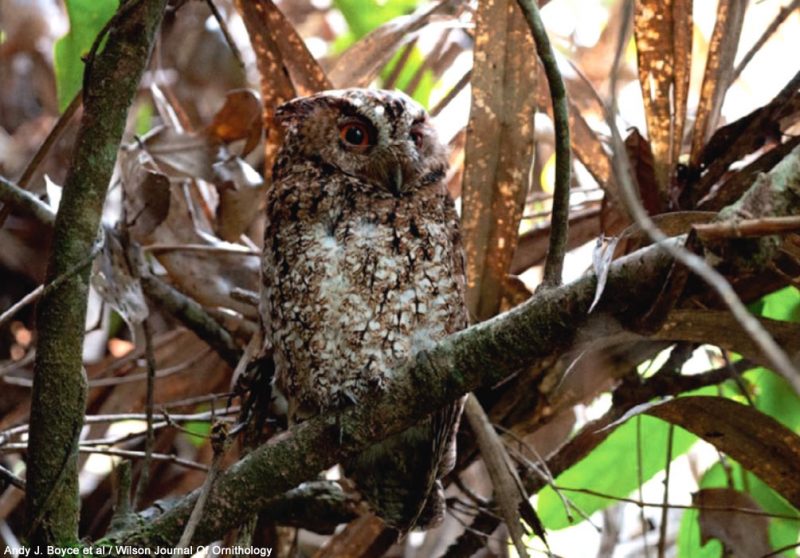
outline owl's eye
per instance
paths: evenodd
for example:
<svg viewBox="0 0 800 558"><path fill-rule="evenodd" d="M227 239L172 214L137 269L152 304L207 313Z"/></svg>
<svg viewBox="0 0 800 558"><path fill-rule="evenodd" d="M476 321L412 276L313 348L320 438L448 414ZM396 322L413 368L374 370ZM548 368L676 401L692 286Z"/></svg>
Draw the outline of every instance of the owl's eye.
<svg viewBox="0 0 800 558"><path fill-rule="evenodd" d="M348 145L358 147L365 147L371 144L371 142L369 130L366 125L358 122L349 122L340 126L339 131L339 138Z"/></svg>
<svg viewBox="0 0 800 558"><path fill-rule="evenodd" d="M410 138L413 142L418 149L422 146L424 137L422 133L419 131L415 130L410 132Z"/></svg>

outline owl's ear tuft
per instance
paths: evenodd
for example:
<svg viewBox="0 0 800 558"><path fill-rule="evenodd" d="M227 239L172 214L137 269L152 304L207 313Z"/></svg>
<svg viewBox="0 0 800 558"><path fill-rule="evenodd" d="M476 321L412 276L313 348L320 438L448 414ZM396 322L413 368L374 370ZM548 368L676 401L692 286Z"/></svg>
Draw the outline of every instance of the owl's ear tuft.
<svg viewBox="0 0 800 558"><path fill-rule="evenodd" d="M314 104L310 99L305 97L291 100L278 106L275 111L274 117L274 121L278 124L286 128L298 123L301 120L310 114L313 108Z"/></svg>

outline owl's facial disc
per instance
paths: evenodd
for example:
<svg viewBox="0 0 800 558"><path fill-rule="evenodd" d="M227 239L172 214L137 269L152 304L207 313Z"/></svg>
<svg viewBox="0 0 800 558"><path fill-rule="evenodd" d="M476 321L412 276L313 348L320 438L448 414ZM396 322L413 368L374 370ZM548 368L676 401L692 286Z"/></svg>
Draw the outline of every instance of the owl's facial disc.
<svg viewBox="0 0 800 558"><path fill-rule="evenodd" d="M360 89L350 89L323 92L310 97L296 99L278 107L275 119L287 129L288 141L295 144L295 149L313 160L320 160L374 188L376 192L398 196L439 181L444 177L448 166L446 149L440 142L423 108L401 92Z"/></svg>

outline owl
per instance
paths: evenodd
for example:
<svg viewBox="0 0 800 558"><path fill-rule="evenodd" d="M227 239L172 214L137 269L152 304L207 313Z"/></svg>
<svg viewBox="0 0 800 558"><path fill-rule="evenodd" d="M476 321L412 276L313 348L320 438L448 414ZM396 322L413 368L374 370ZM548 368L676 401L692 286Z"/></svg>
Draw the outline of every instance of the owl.
<svg viewBox="0 0 800 558"><path fill-rule="evenodd" d="M448 156L423 108L401 92L359 89L327 91L288 102L277 109L275 121L284 128L284 141L273 169L272 185L267 194L267 220L263 252L261 313L266 341L272 344L276 387L286 397L290 424L324 412L363 403L393 383L393 371L407 359L467 325L464 263L457 214L444 184ZM409 429L370 448L342 465L376 515L401 532L435 525L445 512L440 479L453 468L455 435L462 406L460 402L444 408Z"/></svg>

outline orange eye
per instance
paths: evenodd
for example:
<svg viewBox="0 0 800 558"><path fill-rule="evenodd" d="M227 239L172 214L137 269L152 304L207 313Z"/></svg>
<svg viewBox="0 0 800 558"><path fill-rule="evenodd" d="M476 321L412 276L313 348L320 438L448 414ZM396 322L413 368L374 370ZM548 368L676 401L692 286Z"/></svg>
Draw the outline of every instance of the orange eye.
<svg viewBox="0 0 800 558"><path fill-rule="evenodd" d="M357 122L352 122L341 125L339 129L339 138L347 144L352 146L363 147L370 145L370 138L369 131L365 125Z"/></svg>

